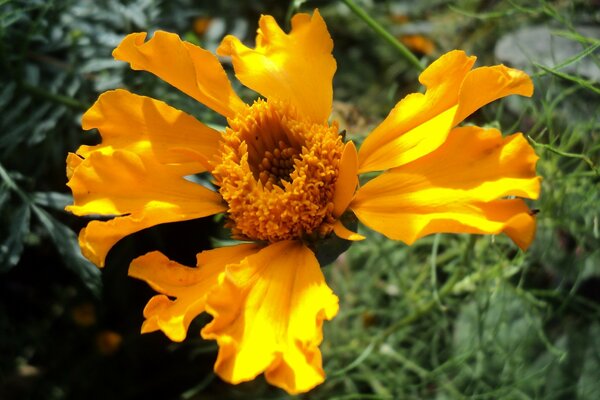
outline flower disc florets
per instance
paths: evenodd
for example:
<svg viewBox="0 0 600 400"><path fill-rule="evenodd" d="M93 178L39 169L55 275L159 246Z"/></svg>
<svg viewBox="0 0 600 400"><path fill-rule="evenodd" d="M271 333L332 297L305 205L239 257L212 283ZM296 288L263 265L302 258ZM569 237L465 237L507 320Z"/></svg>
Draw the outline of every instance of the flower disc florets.
<svg viewBox="0 0 600 400"><path fill-rule="evenodd" d="M290 239L323 237L331 232L334 221L333 212L334 185L338 175L338 165L344 147L336 124L316 123L298 116L292 107L277 102L260 100L229 121L212 173L221 195L228 205L228 224L236 238L274 242Z"/></svg>

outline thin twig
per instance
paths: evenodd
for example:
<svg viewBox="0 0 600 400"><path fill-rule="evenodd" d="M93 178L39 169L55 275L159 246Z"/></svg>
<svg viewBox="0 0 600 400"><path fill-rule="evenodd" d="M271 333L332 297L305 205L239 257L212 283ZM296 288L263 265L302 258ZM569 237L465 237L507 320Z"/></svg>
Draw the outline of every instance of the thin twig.
<svg viewBox="0 0 600 400"><path fill-rule="evenodd" d="M585 155L576 153L565 152L555 148L548 144L544 144L536 142L532 137L528 135L529 140L532 142L535 147L542 148L547 150L558 155L569 158L575 158L583 160L587 164L596 175L596 176L600 176L600 172L599 169L590 158Z"/></svg>
<svg viewBox="0 0 600 400"><path fill-rule="evenodd" d="M366 23L383 39L391 45L402 54L404 58L420 71L424 70L424 67L415 55L392 35L380 24L370 16L352 0L342 0L342 2L348 6L356 15Z"/></svg>
<svg viewBox="0 0 600 400"><path fill-rule="evenodd" d="M74 98L70 97L49 92L43 89L29 84L24 83L21 84L21 88L26 91L35 96L57 103L62 104L75 109L86 111L89 107Z"/></svg>

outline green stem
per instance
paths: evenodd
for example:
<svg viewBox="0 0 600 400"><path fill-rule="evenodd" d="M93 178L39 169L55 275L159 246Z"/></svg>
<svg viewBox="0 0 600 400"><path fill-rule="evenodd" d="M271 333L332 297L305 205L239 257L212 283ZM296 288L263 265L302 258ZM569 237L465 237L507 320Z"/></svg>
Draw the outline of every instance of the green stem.
<svg viewBox="0 0 600 400"><path fill-rule="evenodd" d="M408 325L413 322L430 313L447 295L451 294L455 287L462 277L464 271L463 270L464 266L469 265L471 261L471 258L474 246L477 239L475 235L470 235L466 244L466 247L463 252L462 262L463 268L455 268L452 274L439 291L436 298L431 300L423 306L390 326L379 335L375 340L381 342L388 336L404 326Z"/></svg>
<svg viewBox="0 0 600 400"><path fill-rule="evenodd" d="M441 235L439 233L435 235L431 255L431 262L430 269L431 267L430 278L430 282L432 287L434 300L437 302L439 307L441 311L445 311L446 309L442 303L439 297L438 289L437 284L437 261L438 249Z"/></svg>
<svg viewBox="0 0 600 400"><path fill-rule="evenodd" d="M461 275L460 273L455 272L443 286L439 292L437 299L430 300L423 306L407 316L391 325L380 334L375 340L380 343L391 334L395 332L399 329L412 323L429 314L435 307L439 305L440 301L450 294L460 279Z"/></svg>
<svg viewBox="0 0 600 400"><path fill-rule="evenodd" d="M574 158L582 160L586 163L595 174L596 176L600 176L600 169L596 167L593 161L588 157L586 155L575 153L566 152L558 149L548 144L544 144L536 142L532 137L528 135L529 140L532 142L535 147L542 148L547 150L560 156L570 158Z"/></svg>
<svg viewBox="0 0 600 400"><path fill-rule="evenodd" d="M451 275L438 292L438 296L427 303L410 314L392 324L378 335L374 337L360 355L351 363L340 371L336 372L333 376L341 375L360 365L376 348L384 342L386 338L403 327L409 325L414 322L431 313L440 303L445 297L452 294L454 289L463 276L464 271L464 267L471 263L471 258L476 240L475 235L470 235L463 252L463 256L461 261L463 265L462 268L456 267Z"/></svg>
<svg viewBox="0 0 600 400"><path fill-rule="evenodd" d="M348 6L356 15L366 23L383 39L399 51L402 56L421 72L424 68L424 67L415 55L392 35L381 25L370 16L352 0L342 0L342 2Z"/></svg>
<svg viewBox="0 0 600 400"><path fill-rule="evenodd" d="M75 99L70 97L57 94L46 91L38 87L23 83L21 86L24 90L35 96L49 100L53 102L65 105L72 108L85 111L89 108L84 104Z"/></svg>

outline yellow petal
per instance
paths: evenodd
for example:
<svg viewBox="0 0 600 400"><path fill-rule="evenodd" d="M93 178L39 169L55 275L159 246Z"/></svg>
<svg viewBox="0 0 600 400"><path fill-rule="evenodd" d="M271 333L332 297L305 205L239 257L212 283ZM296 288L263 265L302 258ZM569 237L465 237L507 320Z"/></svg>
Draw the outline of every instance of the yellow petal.
<svg viewBox="0 0 600 400"><path fill-rule="evenodd" d="M339 163L339 168L338 177L335 183L333 202L334 206L333 215L337 217L341 216L349 205L358 183L358 161L356 148L353 142L349 141L345 146Z"/></svg>
<svg viewBox="0 0 600 400"><path fill-rule="evenodd" d="M162 223L194 219L214 214L226 210L218 194L197 184L185 180L182 176L188 172L176 166L163 166L150 157L144 158L129 151L119 150L110 155L94 152L75 169L67 185L73 190L74 204L65 209L77 215L87 215L94 214L118 216L108 222L92 221L81 232L79 237L82 250L85 256L101 267L108 250L121 238L139 230Z"/></svg>
<svg viewBox="0 0 600 400"><path fill-rule="evenodd" d="M293 17L291 33L287 34L282 31L272 16L261 15L255 49L251 49L241 43L239 39L232 36L225 37L217 50L218 55L231 56L236 75L242 83L268 99L273 99L289 102L296 107L297 111L317 122L325 122L331 112L332 102L332 80L337 65L332 55L333 43L324 21L316 9L312 16L305 14L298 14Z"/></svg>
<svg viewBox="0 0 600 400"><path fill-rule="evenodd" d="M443 232L449 233L496 234L504 232L522 249L526 250L534 238L535 232L535 217L531 215L525 203L519 199L511 200L498 200L487 203L476 202L439 209L425 209L421 208L410 211L400 210L397 214L371 208L362 210L356 213L359 219L368 226L394 240L400 240L410 245L419 238L430 234Z"/></svg>
<svg viewBox="0 0 600 400"><path fill-rule="evenodd" d="M340 238L347 240L354 241L358 241L366 239L364 236L357 233L351 231L344 226L340 220L337 220L333 226L333 230L336 235Z"/></svg>
<svg viewBox="0 0 600 400"><path fill-rule="evenodd" d="M237 383L250 380L264 371L267 381L293 394L307 391L324 381L319 345L322 340L322 322L335 316L338 309L338 299L327 286L317 260L312 252L298 241L282 241L270 245L257 253L246 258L238 265L231 265L219 279L219 285L207 298L206 310L215 317L202 331L202 337L209 339L216 339L219 345L219 352L215 367L216 373L228 382Z"/></svg>
<svg viewBox="0 0 600 400"><path fill-rule="evenodd" d="M103 93L89 110L82 116L82 127L87 130L97 128L102 136L102 143L95 146L81 146L76 153L87 158L91 152L101 152L107 155L118 149L132 151L143 157L152 156L161 163L190 163L197 162L198 158L211 159L218 150L221 134L201 123L189 115L169 106L165 103L148 97L139 96L120 89ZM199 164L197 173L205 169ZM180 149L189 150L185 152Z"/></svg>
<svg viewBox="0 0 600 400"><path fill-rule="evenodd" d="M68 153L66 161L66 174L68 179L72 179L71 178L74 172L79 166L82 163L83 159L76 154L74 153Z"/></svg>
<svg viewBox="0 0 600 400"><path fill-rule="evenodd" d="M159 252L152 252L133 260L129 268L129 276L146 281L154 289L162 294L152 297L144 309L144 316L146 320L142 326L142 333L152 332L161 329L172 341L181 341L185 339L191 321L205 309L205 300L208 293L217 283L219 274L225 270L225 266L231 263L238 263L244 258L258 251L259 246L252 244L244 244L201 252L198 256L198 268L191 268L172 261ZM167 295L175 299L172 301Z"/></svg>
<svg viewBox="0 0 600 400"><path fill-rule="evenodd" d="M161 31L157 31L151 39L145 42L147 33L134 33L127 36L112 53L115 59L128 62L133 70L145 70L157 76L215 111L228 118L232 117L240 110L246 106L234 92L225 72L216 57L211 53L188 42L183 41L175 34Z"/></svg>
<svg viewBox="0 0 600 400"><path fill-rule="evenodd" d="M538 197L540 188L540 178L535 175L537 156L520 133L505 138L495 129L486 130L478 127L455 128L444 144L432 153L415 161L384 173L360 188L350 206L362 222L373 229L393 239L401 240L410 244L420 237L436 232L507 233L522 247L526 247L533 238L532 233L534 219L522 200L496 200L508 196L517 196L534 199Z"/></svg>
<svg viewBox="0 0 600 400"><path fill-rule="evenodd" d="M513 94L528 96L532 95L533 89L531 81L525 73L500 65L470 70L476 58L467 56L461 51L452 51L439 58L421 74L420 81L427 89L425 94L411 94L401 100L385 119L366 139L359 152L359 173L389 169L409 163L433 151L443 143L452 127L481 107L497 99Z"/></svg>
<svg viewBox="0 0 600 400"><path fill-rule="evenodd" d="M529 97L533 94L533 85L531 80L527 74L519 70L508 68L503 65L488 67L480 67L468 73L460 89L458 108L454 121L454 125L460 122L477 110L490 102L509 95L516 94Z"/></svg>
<svg viewBox="0 0 600 400"><path fill-rule="evenodd" d="M475 61L475 57L467 57L464 52L455 50L444 55L430 65L420 76L419 80L426 88L425 94L417 93L410 94L398 103L382 123L371 132L361 146L359 153L359 172L364 172L389 169L410 162L432 151L444 142L452 126L460 87L462 83Z"/></svg>
<svg viewBox="0 0 600 400"><path fill-rule="evenodd" d="M192 211L204 214L207 209L212 213L221 211L223 207L218 194L200 185L187 181L183 177L187 171L177 166L163 166L150 157L144 157L128 151L118 150L111 154L93 153L76 168L68 184L74 195L74 205L68 206L67 210L77 215L87 215L92 214L109 215L136 214L141 211L149 211L157 209L176 211Z"/></svg>
<svg viewBox="0 0 600 400"><path fill-rule="evenodd" d="M201 295L197 295L196 298L188 298L185 300L172 300L164 295L155 295L149 301L144 309L143 314L146 319L142 325L141 333L149 333L160 330L172 341L179 342L185 340L189 326L193 319L204 311L204 299Z"/></svg>

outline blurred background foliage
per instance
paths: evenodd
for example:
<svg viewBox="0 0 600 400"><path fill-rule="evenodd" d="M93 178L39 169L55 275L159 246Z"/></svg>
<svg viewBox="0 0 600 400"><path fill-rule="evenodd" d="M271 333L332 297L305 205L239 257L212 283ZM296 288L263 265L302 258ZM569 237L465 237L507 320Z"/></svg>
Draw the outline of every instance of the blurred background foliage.
<svg viewBox="0 0 600 400"><path fill-rule="evenodd" d="M524 132L541 157L537 169L544 178L542 198L531 206L539 210L537 238L529 252L521 252L503 236L434 235L410 247L367 232L369 240L356 244L325 270L328 282L341 299L341 313L325 327L323 352L327 381L301 399L599 399L600 391L600 1L458 0L390 1L356 0L357 4L426 63L456 47L478 56L480 65L500 62L526 70L534 77L536 92L533 99L509 98L486 107L470 118L470 122L498 127L505 133ZM126 277L128 264L136 256L159 249L171 258L192 266L195 255L224 235L219 221L210 219L154 227L121 241L112 251L102 272L80 256L75 233L87 222L62 211L72 201L65 185L65 155L82 144L98 143L98 133L81 131L80 117L102 91L119 87L164 100L208 123L225 125L222 119L148 73L131 71L111 58L111 50L131 31L169 30L212 51L227 32L252 44L259 14L270 14L285 25L294 12L320 8L334 40L337 63L334 114L351 139L359 142L404 94L419 90L417 70L340 1L65 0L0 0L0 398L5 399L230 399L288 399L286 393L268 386L262 378L237 386L226 385L212 373L216 344L199 339L198 331L209 317L198 317L184 343L172 343L160 333L139 335L143 308L153 291L143 283ZM234 83L246 100L254 94Z"/></svg>

